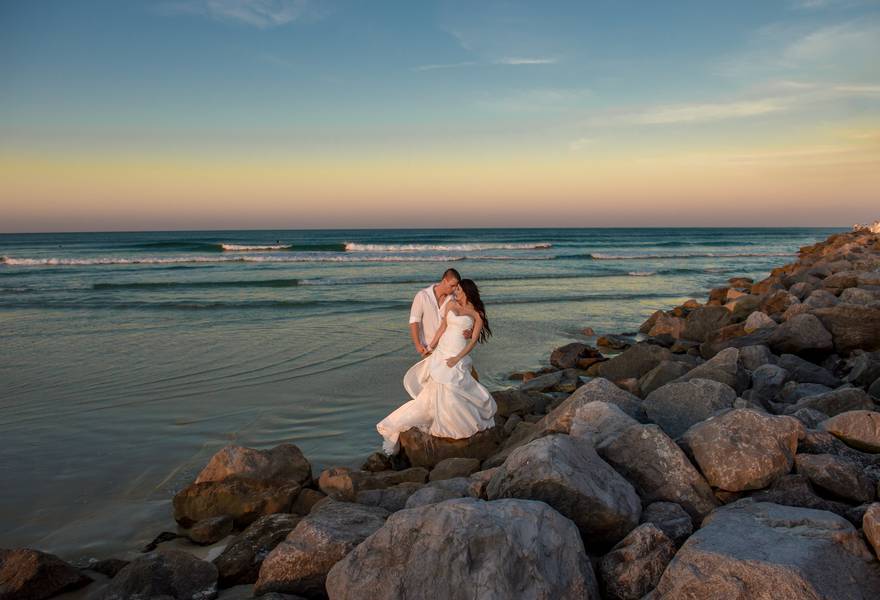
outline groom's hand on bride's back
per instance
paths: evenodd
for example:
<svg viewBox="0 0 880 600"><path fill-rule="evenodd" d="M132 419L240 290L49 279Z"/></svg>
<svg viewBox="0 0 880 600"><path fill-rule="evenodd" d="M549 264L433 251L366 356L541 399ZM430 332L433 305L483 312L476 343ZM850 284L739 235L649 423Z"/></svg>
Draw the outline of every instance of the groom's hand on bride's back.
<svg viewBox="0 0 880 600"><path fill-rule="evenodd" d="M463 331L463 337L467 339L470 339L473 333L473 330L471 329L467 329Z"/></svg>

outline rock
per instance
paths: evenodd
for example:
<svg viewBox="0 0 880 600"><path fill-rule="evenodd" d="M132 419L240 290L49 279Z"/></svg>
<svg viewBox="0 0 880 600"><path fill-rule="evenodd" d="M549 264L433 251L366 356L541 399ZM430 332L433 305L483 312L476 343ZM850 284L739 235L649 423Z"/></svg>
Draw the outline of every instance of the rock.
<svg viewBox="0 0 880 600"><path fill-rule="evenodd" d="M501 440L501 428L494 427L480 432L469 438L455 440L446 438L438 438L422 432L415 428L401 433L399 440L401 445L413 466L432 467L444 459L455 457L485 459L499 451Z"/></svg>
<svg viewBox="0 0 880 600"><path fill-rule="evenodd" d="M428 470L422 467L413 467L399 471L386 471L374 473L349 469L345 467L335 467L322 471L318 483L322 492L335 500L353 502L360 491L387 488L404 482L425 483L428 478Z"/></svg>
<svg viewBox="0 0 880 600"><path fill-rule="evenodd" d="M853 350L860 349L867 351L873 351L880 350L880 309L850 304L841 304L833 307L817 309L814 313L824 326L833 336L835 350L842 354L847 354Z"/></svg>
<svg viewBox="0 0 880 600"><path fill-rule="evenodd" d="M849 304L870 305L878 301L878 297L874 292L864 289L853 287L843 290L839 297L839 302Z"/></svg>
<svg viewBox="0 0 880 600"><path fill-rule="evenodd" d="M116 576L120 570L126 566L130 561L114 558L108 558L110 559L96 560L90 560L85 569L99 573L111 579ZM2 576L0 576L0 580L2 580Z"/></svg>
<svg viewBox="0 0 880 600"><path fill-rule="evenodd" d="M585 336L591 337L597 335L592 327L586 327L581 330L581 334Z"/></svg>
<svg viewBox="0 0 880 600"><path fill-rule="evenodd" d="M732 322L731 312L726 308L722 306L704 306L689 313L685 320L685 328L683 336L687 339L693 340L701 342L705 341L709 334L728 325Z"/></svg>
<svg viewBox="0 0 880 600"><path fill-rule="evenodd" d="M594 365L598 376L614 381L630 378L639 378L664 360L672 359L672 354L668 349L655 345L643 343L638 343L635 345L607 361Z"/></svg>
<svg viewBox="0 0 880 600"><path fill-rule="evenodd" d="M544 412L547 402L547 398L543 395L537 392L524 392L515 388L493 391L492 395L496 403L496 414L503 417L508 418L514 415L523 416L530 413Z"/></svg>
<svg viewBox="0 0 880 600"><path fill-rule="evenodd" d="M761 302L761 297L756 295L747 294L730 299L724 306L731 314L731 318L733 322L740 322L747 318L748 315L760 308Z"/></svg>
<svg viewBox="0 0 880 600"><path fill-rule="evenodd" d="M759 311L755 311L749 315L745 322L744 327L746 333L752 333L757 330L767 328L771 329L776 327L777 323L766 314Z"/></svg>
<svg viewBox="0 0 880 600"><path fill-rule="evenodd" d="M790 319L775 329L769 339L769 347L778 354L787 353L799 355L816 356L829 353L833 346L832 334L825 328L817 317L811 314L801 314Z"/></svg>
<svg viewBox="0 0 880 600"><path fill-rule="evenodd" d="M175 599L198 600L208 600L217 597L217 586L218 570L212 563L200 560L189 553L179 550L168 549L155 551L133 560L116 575L103 590L97 593L96 600L132 600L143 598L169 597Z"/></svg>
<svg viewBox="0 0 880 600"><path fill-rule="evenodd" d="M594 447L609 440L628 427L638 423L637 421L623 411L616 405L600 401L593 401L579 407L571 424L570 433L572 437L583 439L587 443Z"/></svg>
<svg viewBox="0 0 880 600"><path fill-rule="evenodd" d="M473 487L470 481L463 477L437 481L430 484L422 488L412 495L407 501L405 508L409 509L430 504L442 502L447 500L473 496Z"/></svg>
<svg viewBox="0 0 880 600"><path fill-rule="evenodd" d="M538 393L552 391L556 386L560 384L565 376L565 371L552 371L524 381L517 389L522 393L530 393L528 392Z"/></svg>
<svg viewBox="0 0 880 600"><path fill-rule="evenodd" d="M709 359L725 348L741 348L754 345L765 345L775 330L767 329L760 329L750 334L745 334L744 327L742 324L736 324L730 329L726 328L718 331L708 337L706 341L700 345L700 353L703 358Z"/></svg>
<svg viewBox="0 0 880 600"><path fill-rule="evenodd" d="M810 309L826 308L835 306L838 302L838 300L836 296L826 290L819 289L812 292L806 299L803 304Z"/></svg>
<svg viewBox="0 0 880 600"><path fill-rule="evenodd" d="M473 458L449 458L438 463L431 471L429 477L429 481L434 481L459 477L466 477L480 469L480 460Z"/></svg>
<svg viewBox="0 0 880 600"><path fill-rule="evenodd" d="M813 285L805 281L801 281L792 285L788 290L790 294L794 296L800 301L802 301L815 289Z"/></svg>
<svg viewBox="0 0 880 600"><path fill-rule="evenodd" d="M880 453L880 413L873 410L855 410L840 413L822 422L819 428L831 433L851 447L867 452Z"/></svg>
<svg viewBox="0 0 880 600"><path fill-rule="evenodd" d="M643 395L647 395L656 389L681 377L687 373L690 369L688 365L678 361L668 360L664 360L651 370L640 378L638 383L640 391Z"/></svg>
<svg viewBox="0 0 880 600"><path fill-rule="evenodd" d="M639 328L639 333L648 335L651 330L656 323L656 322L660 317L660 315L665 314L663 310L657 310L649 316L649 317Z"/></svg>
<svg viewBox="0 0 880 600"><path fill-rule="evenodd" d="M714 381L702 379L695 379L687 382L673 383L665 385L648 395L644 402L646 413L651 420L656 423L671 437L677 438L693 425L706 419L719 410L731 408L736 397L735 391L727 385Z"/></svg>
<svg viewBox="0 0 880 600"><path fill-rule="evenodd" d="M811 383L798 383L794 381L789 381L783 387L777 395L776 401L786 404L795 404L801 399L809 396L813 396L832 391L832 389L823 385Z"/></svg>
<svg viewBox="0 0 880 600"><path fill-rule="evenodd" d="M766 364L752 372L752 390L751 399L766 405L767 402L775 399L778 393L781 391L789 376L788 372L783 368L776 365Z"/></svg>
<svg viewBox="0 0 880 600"><path fill-rule="evenodd" d="M546 432L536 423L526 422L522 422L516 425L514 430L502 445L499 451L487 459L483 461L482 468L487 469L500 466L513 450L532 441L540 437Z"/></svg>
<svg viewBox="0 0 880 600"><path fill-rule="evenodd" d="M747 277L741 276L737 276L729 278L728 283L731 287L736 288L748 288L754 283L753 279Z"/></svg>
<svg viewBox="0 0 880 600"><path fill-rule="evenodd" d="M677 340L683 336L686 324L684 319L661 312L654 321L653 325L646 333L653 337L657 337L667 335Z"/></svg>
<svg viewBox="0 0 880 600"><path fill-rule="evenodd" d="M760 307L762 312L768 315L778 315L785 312L791 306L799 303L799 299L785 290L777 290L767 294L767 295L762 301Z"/></svg>
<svg viewBox="0 0 880 600"><path fill-rule="evenodd" d="M522 422L524 420L518 415L514 414L509 417L505 422L502 429L504 437L507 437L511 435L515 429L518 423Z"/></svg>
<svg viewBox="0 0 880 600"><path fill-rule="evenodd" d="M255 596L271 592L288 592L308 596L323 596L325 579L331 567L382 526L388 514L384 509L345 502L338 502L331 499L323 502L299 522L286 539L276 546L263 561L254 590Z"/></svg>
<svg viewBox="0 0 880 600"><path fill-rule="evenodd" d="M714 288L709 291L707 305L713 306L717 306L723 304L726 300L730 287L718 287L718 288Z"/></svg>
<svg viewBox="0 0 880 600"><path fill-rule="evenodd" d="M744 368L750 371L754 371L759 367L765 364L777 364L778 358L770 350L766 345L753 345L740 348L739 358Z"/></svg>
<svg viewBox="0 0 880 600"><path fill-rule="evenodd" d="M804 304L794 304L787 309L781 316L781 321L786 322L801 314L811 314L811 309L808 305Z"/></svg>
<svg viewBox="0 0 880 600"><path fill-rule="evenodd" d="M311 482L311 465L295 444L281 444L269 450L260 450L234 445L226 446L216 453L196 478L195 483L221 481L231 477L239 477L262 481L274 480L295 482L303 486Z"/></svg>
<svg viewBox="0 0 880 600"><path fill-rule="evenodd" d="M876 399L880 400L880 378L872 383L868 390L869 394Z"/></svg>
<svg viewBox="0 0 880 600"><path fill-rule="evenodd" d="M863 390L856 388L841 388L818 395L805 397L786 409L788 415L802 408L811 408L832 416L845 412L855 410L872 410L876 407L870 397Z"/></svg>
<svg viewBox="0 0 880 600"><path fill-rule="evenodd" d="M869 542L873 549L875 554L880 558L880 503L874 503L869 506L864 515L862 524L865 536Z"/></svg>
<svg viewBox="0 0 880 600"><path fill-rule="evenodd" d="M692 535L675 556L662 576L655 593L657 599L686 598L867 598L880 596L880 574L859 534L851 524L841 517L827 512L755 502L745 499L719 509L703 522L703 527Z"/></svg>
<svg viewBox="0 0 880 600"><path fill-rule="evenodd" d="M880 466L880 455L862 452L852 448L827 431L807 430L804 435L803 439L799 440L798 453L811 454L830 454L841 457L860 466L868 472L868 468ZM880 475L876 478L880 481Z"/></svg>
<svg viewBox="0 0 880 600"><path fill-rule="evenodd" d="M693 532L693 523L689 514L678 504L671 502L653 502L646 506L642 514L641 523L652 523L666 534L676 546L680 546Z"/></svg>
<svg viewBox="0 0 880 600"><path fill-rule="evenodd" d="M613 383L603 378L595 378L577 390L539 422L539 428L546 432L568 432L577 413L581 407L592 402L599 401L615 405L632 417L637 420L644 420L645 415L641 400L633 394L621 389Z"/></svg>
<svg viewBox="0 0 880 600"><path fill-rule="evenodd" d="M196 544L205 545L216 543L232 533L234 525L233 519L229 515L224 515L201 520L195 523L187 533L187 537Z"/></svg>
<svg viewBox="0 0 880 600"><path fill-rule="evenodd" d="M361 470L373 472L378 472L392 469L391 460L384 452L372 452L362 465Z"/></svg>
<svg viewBox="0 0 880 600"><path fill-rule="evenodd" d="M833 494L838 497L857 502L871 502L875 496L875 484L867 478L856 465L839 457L828 454L798 454L795 461L797 473L802 474L808 478L812 484Z"/></svg>
<svg viewBox="0 0 880 600"><path fill-rule="evenodd" d="M40 600L52 597L61 593L78 589L90 583L92 579L54 555L27 548L8 549L0 548L0 600Z"/></svg>
<svg viewBox="0 0 880 600"><path fill-rule="evenodd" d="M220 588L243 584L253 584L257 579L260 567L265 556L287 536L302 518L293 514L279 513L259 518L228 544L220 555L212 561L218 571Z"/></svg>
<svg viewBox="0 0 880 600"><path fill-rule="evenodd" d="M807 408L803 408L794 412L791 416L801 421L807 429L816 429L824 421L828 418L825 414L813 409Z"/></svg>
<svg viewBox="0 0 880 600"><path fill-rule="evenodd" d="M811 383L818 384L833 388L840 385L841 381L830 372L822 367L792 354L782 354L778 362L778 365L788 371L792 380L801 383Z"/></svg>
<svg viewBox="0 0 880 600"><path fill-rule="evenodd" d="M848 372L844 379L844 381L860 387L868 387L876 380L880 377L880 353L870 353L862 352L853 356L845 362Z"/></svg>
<svg viewBox="0 0 880 600"><path fill-rule="evenodd" d="M608 334L598 338L596 342L598 346L599 346L621 351L630 347L633 343L632 339L617 335Z"/></svg>
<svg viewBox="0 0 880 600"><path fill-rule="evenodd" d="M683 438L701 471L710 485L726 491L736 492L763 488L791 470L798 443L798 435L802 425L792 417L777 417L747 409L735 409L696 424L685 433Z"/></svg>
<svg viewBox="0 0 880 600"><path fill-rule="evenodd" d="M846 517L846 513L850 507L846 504L827 500L818 496L813 489L809 481L804 475L796 474L789 474L781 477L772 483L768 488L753 493L749 496L756 502L770 502L782 505L828 511Z"/></svg>
<svg viewBox="0 0 880 600"><path fill-rule="evenodd" d="M739 394L749 387L750 380L749 375L741 366L739 362L739 350L735 348L726 348L704 363L697 366L676 380L676 382L683 382L701 379L716 381L724 384L732 388Z"/></svg>
<svg viewBox="0 0 880 600"><path fill-rule="evenodd" d="M287 512L300 491L300 485L293 481L280 482L276 480L264 481L239 477L229 477L220 481L210 481L192 484L179 492L173 497L174 518L182 527L189 527L201 520L213 517L228 515L234 519L235 526L241 528L245 527L261 516L281 512Z"/></svg>
<svg viewBox="0 0 880 600"><path fill-rule="evenodd" d="M163 531L159 534L149 543L140 549L140 552L144 553L151 552L157 549L160 544L183 537L186 537L174 532Z"/></svg>
<svg viewBox="0 0 880 600"><path fill-rule="evenodd" d="M395 512L406 507L406 503L413 494L424 487L424 484L412 482L406 482L382 489L366 490L358 492L356 496L356 502L363 505L380 507L390 512Z"/></svg>
<svg viewBox="0 0 880 600"><path fill-rule="evenodd" d="M317 490L307 488L303 490L302 489L291 507L291 512L303 516L309 514L314 505L327 496L325 494Z"/></svg>
<svg viewBox="0 0 880 600"><path fill-rule="evenodd" d="M601 353L596 349L588 345L578 342L574 342L555 349L551 354L550 361L551 365L559 369L568 369L577 367L580 359L589 358L597 358L601 357Z"/></svg>
<svg viewBox="0 0 880 600"><path fill-rule="evenodd" d="M540 598L566 600L599 600L599 595L593 570L584 552L576 527L567 519L542 502L509 499L489 502L465 498L398 512L391 516L382 528L333 567L327 579L327 590L332 600L389 600L403 598L437 598L463 600L478 597L482 600L505 600L509 598Z"/></svg>
<svg viewBox="0 0 880 600"><path fill-rule="evenodd" d="M633 485L644 503L659 501L677 502L695 519L700 519L714 509L717 503L707 482L690 462L682 450L657 425L635 425L626 429L611 441L597 448L599 454Z"/></svg>
<svg viewBox="0 0 880 600"><path fill-rule="evenodd" d="M668 564L676 552L676 547L664 532L651 523L645 523L634 529L607 554L599 562L599 572L607 598L625 600L639 600L656 586Z"/></svg>
<svg viewBox="0 0 880 600"><path fill-rule="evenodd" d="M590 446L563 434L554 434L541 438L515 450L493 476L487 487L487 497L491 500L503 498L516 498L538 500L545 502L576 523L587 544L599 547L616 543L638 524L641 511L641 502L633 487L610 466L602 460Z"/></svg>
<svg viewBox="0 0 880 600"><path fill-rule="evenodd" d="M486 491L489 482L494 474L500 467L493 467L474 473L468 478L470 482L470 495L477 498L487 499L487 495Z"/></svg>

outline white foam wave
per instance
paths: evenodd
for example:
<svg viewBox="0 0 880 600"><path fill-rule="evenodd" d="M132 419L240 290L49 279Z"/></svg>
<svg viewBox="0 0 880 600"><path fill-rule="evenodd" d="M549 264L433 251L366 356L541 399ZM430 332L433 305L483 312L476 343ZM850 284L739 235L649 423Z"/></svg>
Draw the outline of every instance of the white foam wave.
<svg viewBox="0 0 880 600"><path fill-rule="evenodd" d="M349 252L407 252L430 251L471 251L494 250L516 250L547 249L553 246L549 243L476 243L454 244L363 244L351 242L345 242L345 250Z"/></svg>
<svg viewBox="0 0 880 600"><path fill-rule="evenodd" d="M12 266L72 266L146 264L211 263L233 262L256 263L291 263L314 262L451 262L465 260L465 256L383 256L379 257L329 256L273 256L188 256L166 257L139 257L135 258L121 257L67 258L22 258L0 257L0 263ZM509 257L495 257L496 260L505 260Z"/></svg>
<svg viewBox="0 0 880 600"><path fill-rule="evenodd" d="M699 253L677 254L656 254L634 255L613 255L598 253L591 253L592 258L596 260L629 260L652 259L677 259L700 258L729 258L752 257L784 257L795 256L790 253Z"/></svg>
<svg viewBox="0 0 880 600"><path fill-rule="evenodd" d="M629 277L630 276L644 277L648 276L652 276L656 274L656 272L654 271L632 271L628 272Z"/></svg>
<svg viewBox="0 0 880 600"><path fill-rule="evenodd" d="M248 245L228 244L224 243L220 245L223 251L262 251L283 250L292 248L292 245L280 244L256 245Z"/></svg>

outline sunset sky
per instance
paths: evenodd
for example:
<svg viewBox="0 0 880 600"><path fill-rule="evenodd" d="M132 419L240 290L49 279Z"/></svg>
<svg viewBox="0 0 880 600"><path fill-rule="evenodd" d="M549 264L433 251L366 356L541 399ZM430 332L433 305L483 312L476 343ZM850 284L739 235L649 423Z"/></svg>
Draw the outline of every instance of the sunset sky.
<svg viewBox="0 0 880 600"><path fill-rule="evenodd" d="M80 1L8 0L0 1L0 232L87 230L360 227L776 225L847 225L880 217L880 2L855 0L474 2L272 0Z"/></svg>

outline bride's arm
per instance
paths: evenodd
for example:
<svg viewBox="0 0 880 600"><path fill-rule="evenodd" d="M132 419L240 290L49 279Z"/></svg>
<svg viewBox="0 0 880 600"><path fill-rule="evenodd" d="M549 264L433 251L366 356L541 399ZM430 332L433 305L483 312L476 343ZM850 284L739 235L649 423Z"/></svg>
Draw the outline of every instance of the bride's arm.
<svg viewBox="0 0 880 600"><path fill-rule="evenodd" d="M449 304L444 308L444 312L441 321L440 325L434 336L432 340L428 345L428 351L431 352L435 349L438 342L440 338L445 330L447 326L447 321L446 316L448 313Z"/></svg>
<svg viewBox="0 0 880 600"><path fill-rule="evenodd" d="M470 353L479 340L479 338L483 323L482 319L479 314L475 313L474 316L474 323L473 330L469 342L461 352L457 355L448 359L447 362L447 366L452 367Z"/></svg>

